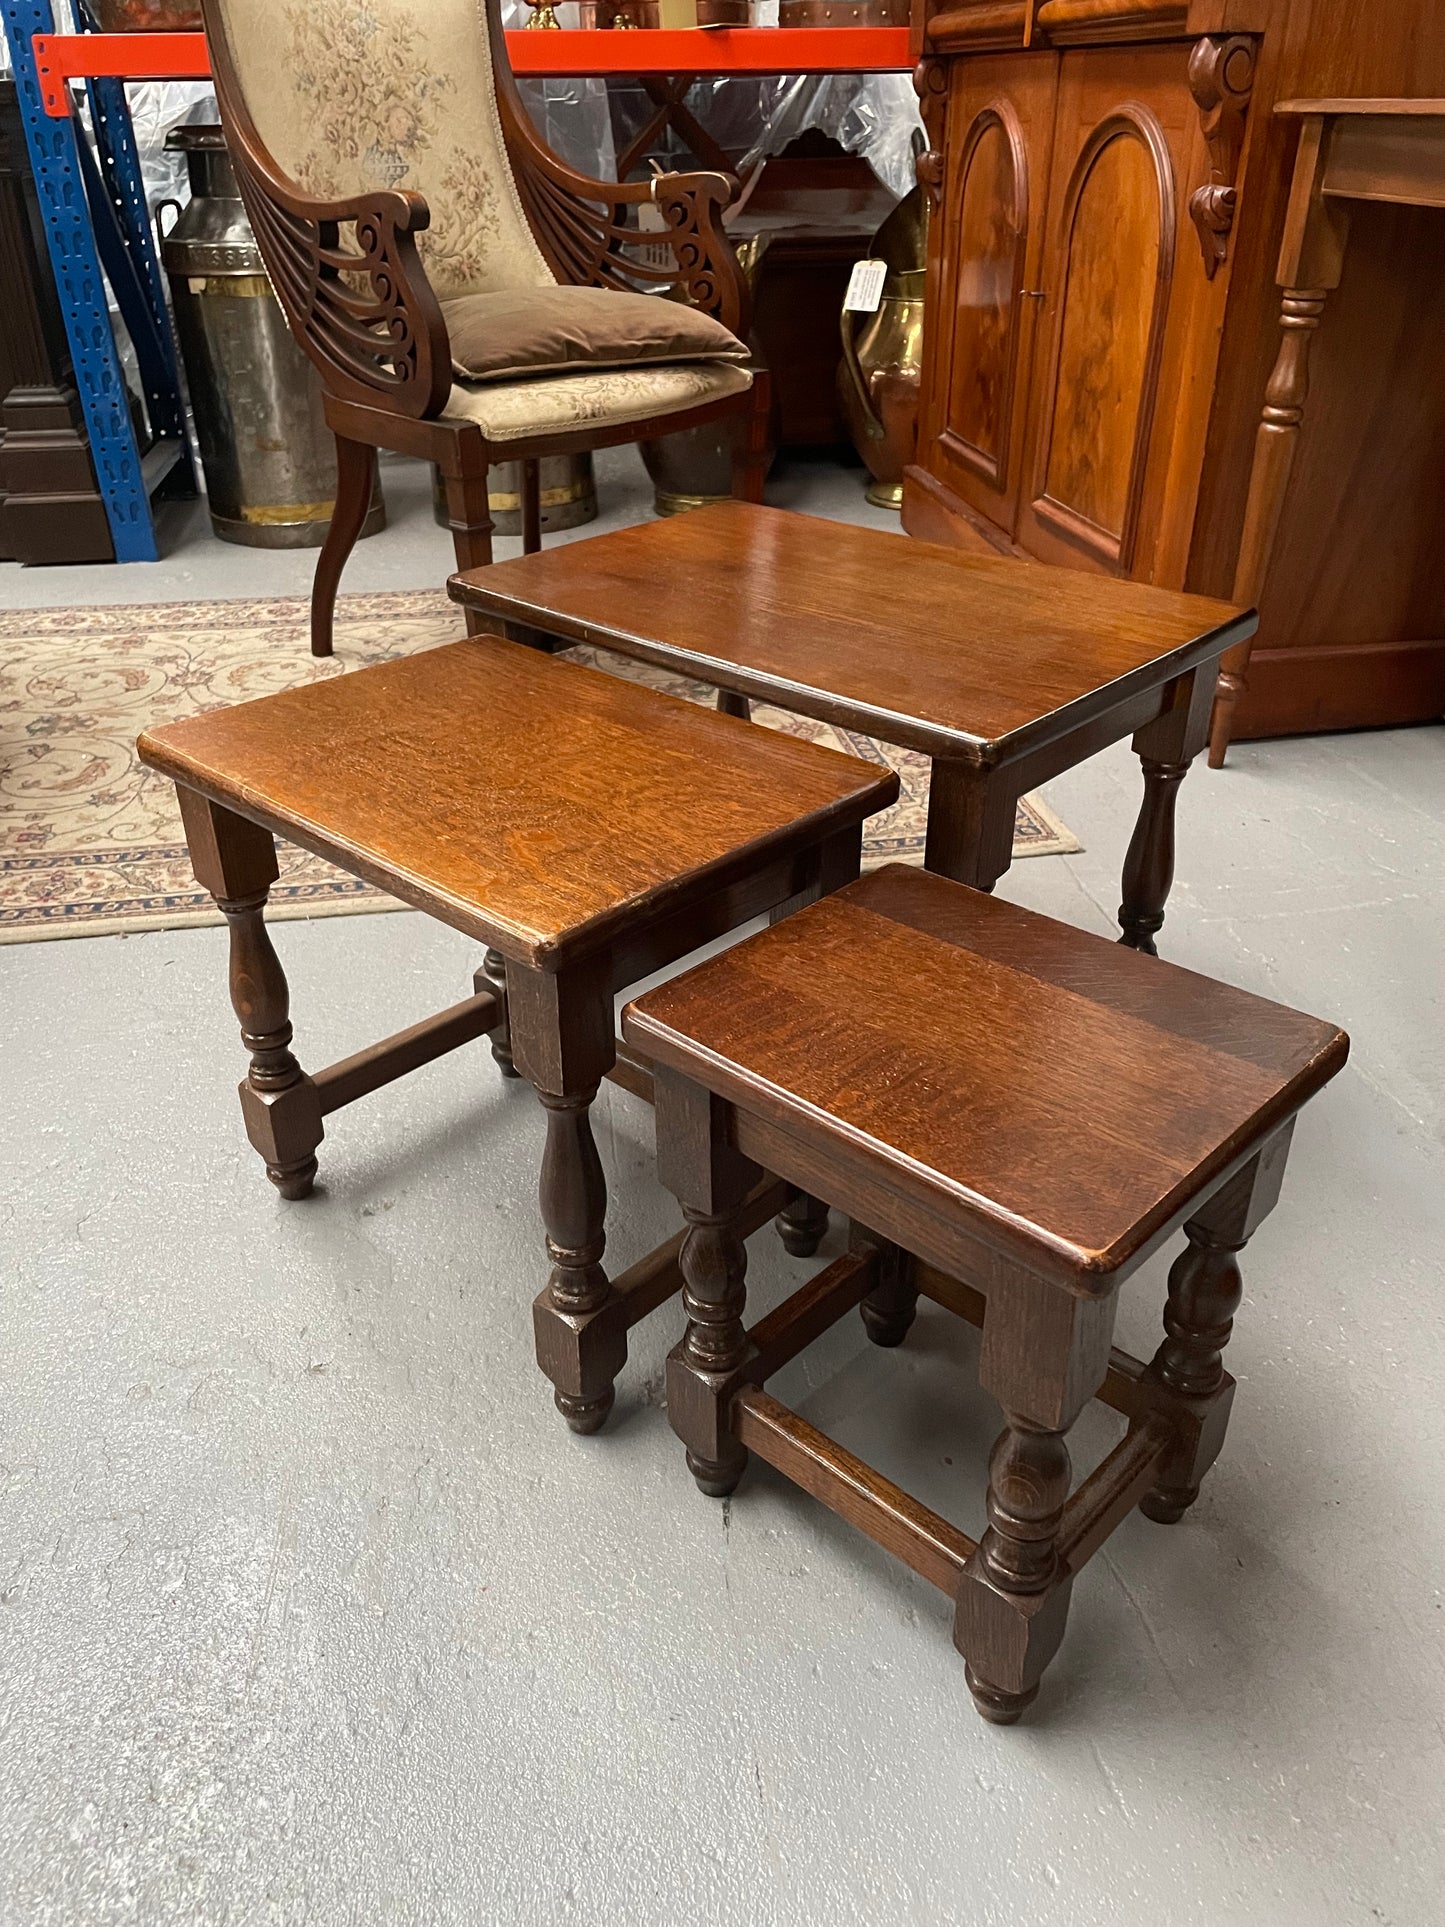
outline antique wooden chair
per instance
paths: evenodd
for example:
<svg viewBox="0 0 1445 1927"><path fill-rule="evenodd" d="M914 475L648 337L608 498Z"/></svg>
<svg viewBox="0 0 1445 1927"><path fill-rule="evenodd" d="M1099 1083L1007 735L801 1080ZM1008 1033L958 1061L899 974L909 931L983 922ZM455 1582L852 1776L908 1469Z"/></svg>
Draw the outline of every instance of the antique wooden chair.
<svg viewBox="0 0 1445 1927"><path fill-rule="evenodd" d="M336 587L370 503L378 448L431 460L442 474L459 567L491 561L487 468L504 460L521 462L524 547L540 546L537 460L667 434L734 412L747 417L735 465L735 489L757 501L766 469L767 379L733 358L579 364L532 378L456 380L445 310L460 298L570 287L608 289L633 302L671 290L742 338L749 327L749 291L719 220L735 185L719 173L674 174L634 185L591 180L563 162L541 141L515 88L495 0L377 0L365 9L329 0L297 7L286 0L203 0L220 114L245 204L272 281L296 337L319 371L338 450L338 491L332 523L318 560L312 599L312 652L329 655ZM643 207L656 207L664 226L655 232L638 226Z"/></svg>

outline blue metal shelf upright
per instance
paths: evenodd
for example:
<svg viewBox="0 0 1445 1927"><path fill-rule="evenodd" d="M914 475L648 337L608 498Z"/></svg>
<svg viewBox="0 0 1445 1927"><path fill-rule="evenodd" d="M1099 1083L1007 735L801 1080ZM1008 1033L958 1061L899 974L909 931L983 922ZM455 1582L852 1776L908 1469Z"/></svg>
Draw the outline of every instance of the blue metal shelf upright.
<svg viewBox="0 0 1445 1927"><path fill-rule="evenodd" d="M50 0L0 0L23 125L92 456L118 562L157 559L152 497L183 467L188 478L190 465L175 354L123 82L112 79L88 83L97 154L92 154L75 117L47 117L36 72L32 36L55 32ZM153 444L141 455L106 299L107 276L135 352Z"/></svg>

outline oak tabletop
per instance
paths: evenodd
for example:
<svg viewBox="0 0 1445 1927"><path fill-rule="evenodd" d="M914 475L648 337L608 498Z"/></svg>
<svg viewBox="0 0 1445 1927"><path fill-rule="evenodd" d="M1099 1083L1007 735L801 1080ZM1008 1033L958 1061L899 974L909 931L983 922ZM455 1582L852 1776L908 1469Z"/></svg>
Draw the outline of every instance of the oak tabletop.
<svg viewBox="0 0 1445 1927"><path fill-rule="evenodd" d="M558 637L608 648L933 755L986 764L1017 754L1179 675L1253 633L1257 618L1226 603L1092 574L946 549L892 534L739 502L728 502L454 575L448 587L454 599L493 618L518 620Z"/></svg>
<svg viewBox="0 0 1445 1927"><path fill-rule="evenodd" d="M1274 1131L1344 1063L1349 1041L1333 1026L979 893L929 872L890 865L645 994L624 1012L623 1035L657 1059L759 1114L806 1127L826 1115L903 1191L948 1200L987 1241L1096 1290L1206 1185Z"/></svg>
<svg viewBox="0 0 1445 1927"><path fill-rule="evenodd" d="M139 740L143 762L490 943L510 958L550 970L653 914L681 907L760 860L809 847L824 834L851 827L897 798L898 778L887 769L494 637L477 637L154 729Z"/></svg>

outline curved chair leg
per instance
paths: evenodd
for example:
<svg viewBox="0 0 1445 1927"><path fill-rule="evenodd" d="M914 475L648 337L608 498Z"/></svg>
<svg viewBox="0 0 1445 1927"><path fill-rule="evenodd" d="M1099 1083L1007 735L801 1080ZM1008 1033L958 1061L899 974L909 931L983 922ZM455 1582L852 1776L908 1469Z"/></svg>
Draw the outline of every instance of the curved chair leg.
<svg viewBox="0 0 1445 1927"><path fill-rule="evenodd" d="M318 658L333 654L333 624L336 596L342 571L360 535L371 504L375 482L376 452L370 445L337 435L337 492L330 525L318 558L311 599L311 653Z"/></svg>

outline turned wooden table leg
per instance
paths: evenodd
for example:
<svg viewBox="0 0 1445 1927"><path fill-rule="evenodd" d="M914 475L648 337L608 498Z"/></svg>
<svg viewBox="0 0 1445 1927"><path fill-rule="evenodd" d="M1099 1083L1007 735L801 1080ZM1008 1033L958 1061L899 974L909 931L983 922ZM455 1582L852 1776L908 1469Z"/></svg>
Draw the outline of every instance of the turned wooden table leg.
<svg viewBox="0 0 1445 1927"><path fill-rule="evenodd" d="M919 1294L914 1257L901 1247L855 1223L850 1227L849 1250L875 1250L878 1254L877 1283L860 1304L860 1315L869 1339L879 1347L892 1348L900 1345L914 1322Z"/></svg>
<svg viewBox="0 0 1445 1927"><path fill-rule="evenodd" d="M700 1489L709 1496L724 1497L736 1488L748 1456L730 1429L730 1403L752 1355L744 1325L747 1255L739 1220L745 1200L762 1177L761 1169L728 1143L728 1108L725 1101L660 1065L655 1068L654 1090L659 1178L680 1202L688 1229L680 1255L687 1329L667 1363L668 1417L674 1431L687 1449L687 1463Z"/></svg>
<svg viewBox="0 0 1445 1927"><path fill-rule="evenodd" d="M1122 932L1121 943L1148 955L1158 955L1155 938L1163 924L1175 866L1175 812L1180 785L1206 740L1213 689L1214 664L1208 664L1171 684L1162 715L1136 732L1132 742L1143 772L1144 796L1125 859L1118 919Z"/></svg>
<svg viewBox="0 0 1445 1927"><path fill-rule="evenodd" d="M682 1373L714 1394L709 1406L715 1422L696 1443L687 1445L686 1461L700 1490L709 1496L724 1497L734 1490L746 1465L747 1453L726 1428L719 1390L733 1381L748 1352L743 1315L746 1299L747 1250L738 1228L739 1198L731 1209L708 1215L685 1206L684 1216L689 1228L679 1258L684 1281L683 1303L688 1322L685 1337L669 1365L669 1405L672 1384Z"/></svg>
<svg viewBox="0 0 1445 1927"><path fill-rule="evenodd" d="M1115 1299L1082 1298L1023 1271L995 1279L988 1295L980 1357L980 1381L1002 1406L1005 1424L990 1459L986 1533L965 1566L957 1597L954 1638L967 1663L967 1681L979 1713L993 1724L1013 1724L1036 1695L1041 1676L1063 1637L1073 1576L1059 1557L1057 1541L1072 1474L1065 1434L1106 1376Z"/></svg>
<svg viewBox="0 0 1445 1927"><path fill-rule="evenodd" d="M1138 1423L1152 1410L1174 1424L1176 1440L1156 1485L1140 1503L1140 1511L1158 1523L1175 1524L1198 1498L1203 1478L1223 1448L1235 1383L1224 1368L1223 1357L1243 1291L1238 1256L1279 1197L1293 1125L1285 1128L1185 1225L1188 1246L1171 1267L1164 1321L1166 1336L1140 1382L1144 1400Z"/></svg>
<svg viewBox="0 0 1445 1927"><path fill-rule="evenodd" d="M239 1092L248 1137L265 1162L268 1177L285 1199L296 1200L310 1194L317 1169L315 1151L324 1136L318 1091L292 1053L288 984L263 920L270 886L279 874L272 834L183 787L177 791L194 872L225 915L230 933L229 987L231 1000L251 1062Z"/></svg>
<svg viewBox="0 0 1445 1927"><path fill-rule="evenodd" d="M806 1258L814 1255L827 1231L829 1222L829 1208L826 1203L802 1191L797 1191L775 1220L777 1231L786 1251L792 1256Z"/></svg>
<svg viewBox="0 0 1445 1927"><path fill-rule="evenodd" d="M546 1247L552 1266L545 1292L551 1309L562 1317L581 1319L602 1309L611 1295L611 1284L601 1262L605 1247L606 1184L590 1123L590 1108L596 1094L596 1085L576 1093L554 1093L539 1089L538 1094L548 1116L539 1190L541 1212L546 1230ZM572 1430L585 1435L601 1428L616 1396L610 1375L605 1383L568 1391L558 1384L554 1400Z"/></svg>
<svg viewBox="0 0 1445 1927"><path fill-rule="evenodd" d="M504 1076L514 1078L518 1076L512 1054L509 1019L506 1013L507 982L505 961L500 952L490 948L485 951L482 965L473 975L474 990L492 990L501 1000L504 1014L501 1021L488 1035L492 1056Z"/></svg>
<svg viewBox="0 0 1445 1927"><path fill-rule="evenodd" d="M1005 1412L1005 1426L990 1456L987 1504L988 1526L975 1556L981 1571L998 1591L1018 1603L1048 1593L1060 1578L1056 1542L1071 1484L1071 1463L1063 1433L1036 1428L1023 1415ZM969 1659L965 1675L979 1713L992 1724L1014 1724L1038 1693L1036 1676L1017 1687L1001 1686L980 1673ZM1061 1613L1055 1640L1063 1634Z"/></svg>
<svg viewBox="0 0 1445 1927"><path fill-rule="evenodd" d="M553 974L508 962L507 981L512 1046L518 1072L532 1081L546 1113L546 1138L539 1183L539 1201L550 1267L546 1286L533 1305L538 1364L554 1384L555 1403L573 1431L586 1435L601 1428L614 1402L614 1380L626 1357L626 1325L618 1314L621 1305L603 1266L607 1196L605 1177L591 1128L590 1109L602 1079L615 1059L611 979L606 970L592 963Z"/></svg>
<svg viewBox="0 0 1445 1927"><path fill-rule="evenodd" d="M1122 881L1122 898L1118 919L1123 933L1119 942L1151 956L1158 956L1155 938L1165 919L1165 906L1173 878L1175 863L1175 809L1178 791L1190 764L1161 762L1142 756L1144 799L1127 852Z"/></svg>

